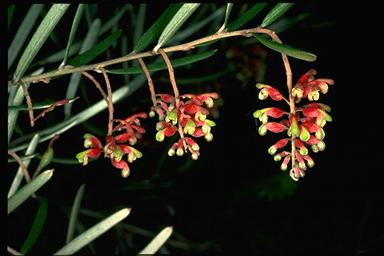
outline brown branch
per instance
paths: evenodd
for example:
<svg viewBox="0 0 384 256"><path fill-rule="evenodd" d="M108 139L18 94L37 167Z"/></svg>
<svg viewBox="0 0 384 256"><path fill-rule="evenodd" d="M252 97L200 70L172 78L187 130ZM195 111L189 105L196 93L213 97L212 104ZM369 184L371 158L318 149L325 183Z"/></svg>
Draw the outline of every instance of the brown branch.
<svg viewBox="0 0 384 256"><path fill-rule="evenodd" d="M176 82L174 74L174 70L172 65L171 62L166 54L163 49L159 49L158 51L162 56L167 66L168 71L174 94L175 100L175 107L178 108L180 103L178 102L180 101L179 97L179 93Z"/></svg>
<svg viewBox="0 0 384 256"><path fill-rule="evenodd" d="M34 120L35 122L33 111L32 101L29 94L28 89L24 83L23 82L19 83L21 84L26 100L27 106L28 106L28 110L29 114L30 122L31 127L35 126L34 125Z"/></svg>
<svg viewBox="0 0 384 256"><path fill-rule="evenodd" d="M104 67L100 66L102 67L97 68L102 71L107 87L107 91L108 95L107 94L108 104L109 117L108 124L108 134L106 135L112 135L113 127L113 115L114 109L112 99L112 91L109 79Z"/></svg>
<svg viewBox="0 0 384 256"><path fill-rule="evenodd" d="M82 71L81 74L82 74L92 81L96 87L100 92L103 97L106 101L108 103L107 95L104 90L103 90L101 86L93 76L85 71Z"/></svg>
<svg viewBox="0 0 384 256"><path fill-rule="evenodd" d="M105 67L108 66L137 59L142 58L158 55L160 52L150 51L139 53L131 53L127 55L114 59L105 61L99 63L93 64L77 67L65 66L64 68L55 70L49 72L34 76L27 76L22 78L18 81L14 81L12 80L8 81L8 86L17 85L21 80L25 83L32 82L37 83L35 82L45 81L50 78L73 73L78 72L94 70L101 66ZM249 37L256 33L262 33L263 28L256 27L256 28L247 29L234 31L230 32L224 32L197 39L193 41L178 45L162 49L166 52L186 51L194 48L199 45L209 42L225 38L238 36L242 36Z"/></svg>
<svg viewBox="0 0 384 256"><path fill-rule="evenodd" d="M156 102L156 99L154 85L152 80L148 69L142 58L139 58L138 60L140 64L147 79L150 92L151 96L152 103L155 108L157 104Z"/></svg>
<svg viewBox="0 0 384 256"><path fill-rule="evenodd" d="M29 173L26 166L24 164L22 160L15 152L11 151L8 150L8 154L12 156L17 162L21 168L24 174L24 176L26 180L26 181L28 184L31 180Z"/></svg>

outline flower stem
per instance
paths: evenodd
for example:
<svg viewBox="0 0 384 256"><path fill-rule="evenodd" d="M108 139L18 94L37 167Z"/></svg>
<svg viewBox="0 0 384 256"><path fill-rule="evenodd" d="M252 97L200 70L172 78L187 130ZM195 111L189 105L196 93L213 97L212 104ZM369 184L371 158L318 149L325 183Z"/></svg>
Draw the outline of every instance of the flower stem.
<svg viewBox="0 0 384 256"><path fill-rule="evenodd" d="M112 135L113 127L113 115L114 109L112 101L112 91L109 79L107 74L104 68L102 66L97 68L102 71L106 83L107 89L108 108L109 114L108 127L108 131L107 135L109 136Z"/></svg>
<svg viewBox="0 0 384 256"><path fill-rule="evenodd" d="M153 81L151 78L150 74L145 63L144 62L142 58L139 58L138 60L140 64L147 79L150 92L151 96L152 103L155 108L156 106L156 98L154 86Z"/></svg>

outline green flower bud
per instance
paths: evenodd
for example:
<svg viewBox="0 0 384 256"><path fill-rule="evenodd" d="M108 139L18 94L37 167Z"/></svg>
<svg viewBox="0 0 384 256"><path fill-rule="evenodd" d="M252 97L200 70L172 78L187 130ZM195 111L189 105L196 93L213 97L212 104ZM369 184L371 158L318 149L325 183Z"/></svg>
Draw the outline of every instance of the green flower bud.
<svg viewBox="0 0 384 256"><path fill-rule="evenodd" d="M307 129L303 126L301 126L300 136L300 140L305 142L309 140L310 136L310 134Z"/></svg>
<svg viewBox="0 0 384 256"><path fill-rule="evenodd" d="M207 142L209 142L213 140L213 134L211 133L207 133L204 137Z"/></svg>
<svg viewBox="0 0 384 256"><path fill-rule="evenodd" d="M165 137L164 132L165 131L161 130L157 132L156 135L156 139L158 142L162 142L163 141Z"/></svg>
<svg viewBox="0 0 384 256"><path fill-rule="evenodd" d="M168 155L171 156L175 155L175 150L172 148L171 147L168 151Z"/></svg>

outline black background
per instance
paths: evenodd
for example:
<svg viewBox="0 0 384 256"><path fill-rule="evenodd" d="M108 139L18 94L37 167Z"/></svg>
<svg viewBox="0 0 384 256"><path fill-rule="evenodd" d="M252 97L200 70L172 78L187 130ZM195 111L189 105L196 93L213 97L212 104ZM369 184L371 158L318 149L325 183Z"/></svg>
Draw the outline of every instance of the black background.
<svg viewBox="0 0 384 256"><path fill-rule="evenodd" d="M145 156L131 165L131 177L123 180L107 159L101 158L85 167L68 165L49 165L56 168L53 178L41 191L41 195L48 198L49 206L47 221L39 240L34 247L32 253L53 252L64 244L68 218L64 215L61 207L70 207L78 187L86 183L86 192L82 204L84 208L108 214L123 207L131 207L132 211L126 222L156 232L169 225L195 246L188 250L166 247L174 254L245 253L259 255L288 255L300 253L329 255L337 253L347 253L351 255L369 255L383 250L382 195L382 137L382 52L380 42L381 30L377 28L380 20L377 6L360 4L336 5L329 3L296 4L294 12L309 11L315 13L313 22L330 21L330 25L318 28L304 24L295 26L280 35L281 39L288 44L316 53L318 60L314 63L292 60L294 79L310 68L318 69L318 77L331 77L336 82L322 99L332 107L333 122L326 125L326 151L313 155L316 164L299 183L294 195L280 200L269 200L258 197L256 188L261 180L281 172L278 164L267 154L267 149L274 141L272 133L262 137L258 135L252 114L253 110L274 102L260 102L257 98L257 91L252 80L242 87L232 73L218 80L219 88L224 104L219 107L220 114L213 132L215 137L211 143L201 142L201 157L189 167L187 158L167 158L159 172L155 173L160 157L167 149L167 142L157 143L154 139L154 119L143 122L148 137L138 147ZM38 205L35 200L29 200L8 217L8 244L15 248L21 246L27 234ZM82 149L84 127L80 126L61 135L59 140L55 142L55 154L59 157L72 157ZM141 88L131 96L115 106L117 115L129 115L137 111L146 111L149 107L147 88ZM279 55L268 50L266 81L277 84L285 79ZM232 39L219 46L213 60L202 63L195 72L208 71L227 63L223 52L241 39ZM116 245L114 233L110 232L94 241L98 254L112 254ZM31 95L64 95L66 80L61 83L60 78L48 87L31 89ZM103 113L89 120L102 129L106 128L107 114ZM136 243L130 252L135 253L150 240L135 234L134 239ZM43 128L51 122L48 117L33 128L26 128L29 133ZM97 220L84 216L79 216L85 226L92 226ZM161 7L151 9L150 20L158 17ZM19 116L20 124L27 124L29 117L25 114ZM181 71L175 75L192 77L193 68L185 73ZM191 85L180 88L181 93L196 89ZM14 175L7 174L8 187ZM9 165L8 173L16 169L14 165ZM39 148L42 153L47 145L43 143ZM60 119L61 110L57 110L56 118ZM96 93L90 97L100 99ZM78 254L90 252L84 249Z"/></svg>

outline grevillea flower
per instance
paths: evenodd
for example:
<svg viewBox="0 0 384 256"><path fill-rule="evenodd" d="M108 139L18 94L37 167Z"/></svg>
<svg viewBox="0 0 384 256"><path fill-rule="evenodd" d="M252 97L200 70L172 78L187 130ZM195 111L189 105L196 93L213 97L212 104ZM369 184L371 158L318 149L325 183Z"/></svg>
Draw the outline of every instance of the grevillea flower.
<svg viewBox="0 0 384 256"><path fill-rule="evenodd" d="M270 107L257 110L253 113L254 118L258 118L262 123L258 130L260 135L264 135L269 131L276 133L286 132L287 137L280 139L274 144L268 148L268 153L272 155L275 161L282 161L280 168L284 171L288 170L288 164L291 163L290 177L296 181L300 178L304 177L307 167L312 168L314 165L314 161L309 155L308 147L315 153L325 149L325 144L323 140L325 136L325 132L323 128L327 122L332 122L332 117L326 112L330 112L330 107L324 104L311 102L300 107L290 106L291 113L286 112L280 108ZM324 94L328 92L328 85L334 84L334 80L325 78L315 79L316 70L312 69L301 76L289 95L290 99L294 99L297 104L304 98L310 101L318 101L320 92ZM264 100L269 96L272 100L279 101L285 98L279 91L270 85L262 84L255 85L260 89L259 95L259 99ZM284 118L277 122L269 122L269 117L278 118ZM290 151L284 149L290 144ZM291 104L289 100L285 100L287 104Z"/></svg>
<svg viewBox="0 0 384 256"><path fill-rule="evenodd" d="M319 91L323 94L326 94L328 91L328 85L333 85L334 83L333 79L323 78L315 79L314 76L317 72L313 69L310 69L309 71L300 77L295 85L292 90L292 96L296 98L296 102L298 103L302 98L307 98L311 101L318 101L320 96Z"/></svg>
<svg viewBox="0 0 384 256"><path fill-rule="evenodd" d="M128 163L131 163L137 159L142 157L142 153L133 147L131 146L136 144L137 140L140 139L145 131L140 125L140 118L146 118L147 114L143 112L141 113L135 114L125 119L115 119L112 121L120 123L111 130L114 132L123 132L116 135L107 135L105 141L105 147L98 138L90 134L85 134L84 147L91 149L78 153L76 157L81 164L86 165L88 162L88 158L98 158L103 151L104 153L104 157L110 158L113 166L121 170L122 177L128 177L130 170ZM122 158L127 154L127 161Z"/></svg>
<svg viewBox="0 0 384 256"><path fill-rule="evenodd" d="M181 156L188 151L193 159L197 159L200 155L199 146L189 135L196 138L205 136L203 137L208 141L214 139L210 129L216 125L214 121L208 119L209 111L207 108L213 107L215 99L219 98L217 93L205 93L200 95L190 94L184 94L179 97L178 106L176 106L176 101L175 97L167 94L156 94L157 105L151 108L150 116L154 116L154 112L158 114L159 120L156 126L156 140L162 142L167 137L171 137L177 132L179 133L181 138L175 143L171 147L167 153L171 156L176 155Z"/></svg>

